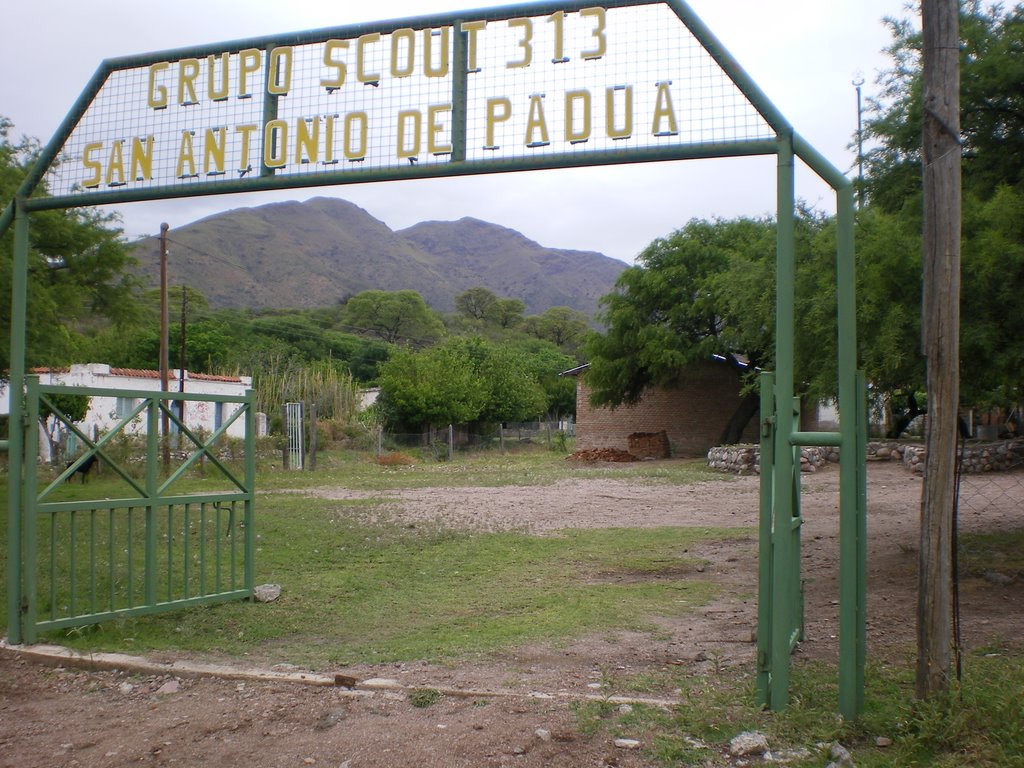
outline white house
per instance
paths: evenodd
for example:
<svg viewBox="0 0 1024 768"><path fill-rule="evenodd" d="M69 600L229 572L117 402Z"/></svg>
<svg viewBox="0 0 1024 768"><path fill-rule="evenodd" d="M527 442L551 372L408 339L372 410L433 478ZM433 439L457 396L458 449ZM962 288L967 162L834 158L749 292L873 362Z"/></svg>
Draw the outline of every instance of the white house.
<svg viewBox="0 0 1024 768"><path fill-rule="evenodd" d="M119 368L94 363L73 365L68 368L34 368L28 373L39 376L41 383L67 386L159 392L161 387L159 371ZM78 425L81 430L91 436L101 434L113 428L139 404L138 400L128 396L95 397L91 398L87 415ZM186 372L184 379L184 392L196 395L204 394L242 396L251 386L251 376L220 376ZM184 421L189 430L213 432L233 415L239 406L235 404L200 401L187 401L184 406ZM147 430L143 413L124 429L128 434L143 435ZM0 415L9 414L8 381L2 381L0 385ZM228 428L227 434L233 437L244 437L244 420L240 418ZM180 384L177 370L171 373L168 389L173 392L179 391ZM48 459L48 443L43 438L40 443L42 458Z"/></svg>

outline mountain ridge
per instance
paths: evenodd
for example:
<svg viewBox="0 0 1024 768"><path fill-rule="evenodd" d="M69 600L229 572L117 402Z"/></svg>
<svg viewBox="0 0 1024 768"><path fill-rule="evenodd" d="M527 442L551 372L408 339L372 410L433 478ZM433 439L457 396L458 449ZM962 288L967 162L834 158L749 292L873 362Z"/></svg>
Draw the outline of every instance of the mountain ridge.
<svg viewBox="0 0 1024 768"><path fill-rule="evenodd" d="M502 298L523 299L527 314L538 314L552 306L569 306L592 316L600 296L610 292L626 264L597 252L547 248L513 229L467 216L453 221L426 221L395 231L355 204L338 198L317 197L304 201L286 201L228 210L171 230L169 237L169 279L172 284L185 284L202 292L214 308L310 308L332 306L364 290L417 290L436 311L453 312L455 296L471 287L484 286ZM142 238L133 248L143 282L154 287L158 279L159 237Z"/></svg>

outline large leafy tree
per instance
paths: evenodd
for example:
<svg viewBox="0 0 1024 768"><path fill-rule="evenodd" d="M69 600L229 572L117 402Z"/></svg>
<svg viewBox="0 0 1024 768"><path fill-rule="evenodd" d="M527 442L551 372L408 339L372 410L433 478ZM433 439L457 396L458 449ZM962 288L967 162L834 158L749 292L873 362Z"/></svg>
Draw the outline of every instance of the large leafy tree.
<svg viewBox="0 0 1024 768"><path fill-rule="evenodd" d="M342 315L343 329L375 336L388 343L408 342L417 343L433 343L443 334L443 325L418 292L411 290L390 291L366 290L349 299L345 305Z"/></svg>
<svg viewBox="0 0 1024 768"><path fill-rule="evenodd" d="M972 405L1008 405L1020 400L1021 361L1010 340L1018 337L1019 297L1024 291L1024 270L1019 262L1024 236L1019 223L1024 200L1024 18L1024 3L1009 8L968 0L961 7L961 139L963 146L964 219L962 256L961 400ZM893 409L892 434L897 434L910 418L926 408L914 394L924 388L924 369L918 352L920 329L921 124L923 116L920 55L921 37L912 19L888 19L894 41L889 51L894 65L879 78L881 89L866 131L878 144L868 155L869 210L863 213L859 224L858 255L862 349L870 380L890 395L882 404Z"/></svg>
<svg viewBox="0 0 1024 768"><path fill-rule="evenodd" d="M29 287L27 344L28 365L60 365L72 361L84 346L88 335L111 323L122 326L131 322L138 311L134 295L137 283L127 270L133 262L115 216L87 209L35 212L30 220ZM0 206L5 206L13 197L39 153L38 142L25 138L12 140L12 122L0 116ZM9 328L13 238L10 230L0 241L0 323ZM0 344L0 367L6 369L9 365L7 344ZM35 194L46 194L42 184Z"/></svg>
<svg viewBox="0 0 1024 768"><path fill-rule="evenodd" d="M639 255L636 265L621 273L614 292L602 298L604 334L590 334L584 349L591 366L588 375L594 404L611 406L637 402L648 386L674 387L685 368L721 354L740 371L740 355L757 367L772 359L774 284L771 273L775 250L773 222L766 219L738 219L734 220L693 220L667 238L656 240ZM756 408L756 396L750 396L723 439L734 443Z"/></svg>

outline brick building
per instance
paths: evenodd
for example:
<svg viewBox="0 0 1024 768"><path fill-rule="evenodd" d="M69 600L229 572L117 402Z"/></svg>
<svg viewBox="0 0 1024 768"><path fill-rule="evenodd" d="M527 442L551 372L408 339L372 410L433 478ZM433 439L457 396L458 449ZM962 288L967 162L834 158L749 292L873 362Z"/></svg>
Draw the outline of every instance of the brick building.
<svg viewBox="0 0 1024 768"><path fill-rule="evenodd" d="M636 405L622 405L615 408L595 407L590 404L590 390L586 382L586 365L565 373L577 377L576 450L608 448L630 451L630 436L639 433L651 434L665 432L673 455L684 457L704 456L711 447L718 444L730 418L741 403L739 375L728 364L713 359L690 368L682 374L675 388L649 388ZM758 442L758 420L756 413L744 430L742 442Z"/></svg>

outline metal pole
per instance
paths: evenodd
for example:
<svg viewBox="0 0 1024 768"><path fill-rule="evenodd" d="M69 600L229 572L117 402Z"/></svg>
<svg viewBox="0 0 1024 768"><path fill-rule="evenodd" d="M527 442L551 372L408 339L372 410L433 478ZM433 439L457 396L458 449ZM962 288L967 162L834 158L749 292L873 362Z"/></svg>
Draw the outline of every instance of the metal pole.
<svg viewBox="0 0 1024 768"><path fill-rule="evenodd" d="M169 225L163 222L160 226L160 320L159 365L161 392L169 392L168 381L168 369L169 353L167 260L168 260L168 233ZM160 425L162 437L163 463L164 472L168 473L170 464L169 447L169 420L166 412L162 411ZM161 405L167 406L166 399Z"/></svg>
<svg viewBox="0 0 1024 768"><path fill-rule="evenodd" d="M855 208L853 190L849 184L837 191L837 278L838 376L841 445L840 452L840 555L839 710L846 718L853 718L860 712L863 698L863 665L858 660L863 658L862 640L865 617L862 552L864 545L860 540L866 529L866 509L858 491L864 471L864 457L858 449L858 424L860 413L859 401L864 396L857 392L856 349L856 310L854 236Z"/></svg>
<svg viewBox="0 0 1024 768"><path fill-rule="evenodd" d="M185 392L185 378L186 368L185 364L186 346L187 308L187 287L182 284L182 294L180 328L179 365L179 392ZM183 426L185 423L185 400L180 400L179 405L178 416Z"/></svg>
<svg viewBox="0 0 1024 768"><path fill-rule="evenodd" d="M8 393L9 397L9 428L8 449L9 453L8 492L8 551L7 555L8 631L9 640L13 645L22 643L22 618L21 613L22 591L22 480L24 461L24 395L27 299L27 269L29 242L28 215L24 209L24 200L18 197L14 203L14 246L12 270L11 325Z"/></svg>
<svg viewBox="0 0 1024 768"><path fill-rule="evenodd" d="M783 710L788 705L790 640L796 612L786 599L792 595L791 580L799 578L799 573L793 574L794 449L790 442L793 426L792 404L794 389L795 228L794 223L795 198L794 157L792 134L786 133L778 136L776 335L775 462L773 477L773 504L772 533L773 547L772 570L773 617L771 629L771 710Z"/></svg>
<svg viewBox="0 0 1024 768"><path fill-rule="evenodd" d="M858 209L862 209L864 201L864 189L863 185L864 181L863 168L863 132L862 87L865 81L859 72L852 84L856 87L857 107L857 132L858 150L857 154L858 174L857 205Z"/></svg>

